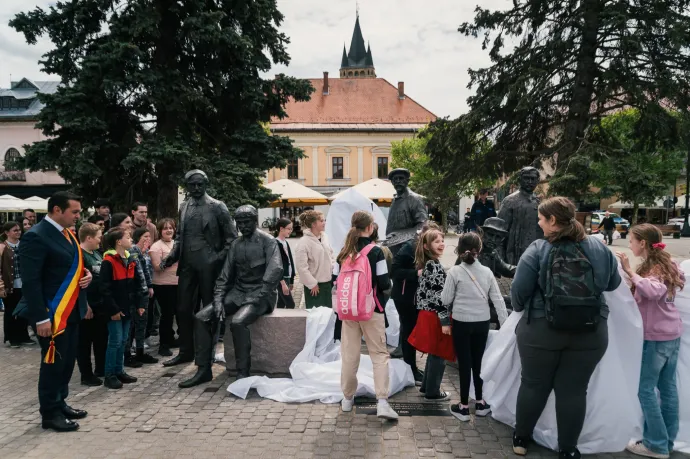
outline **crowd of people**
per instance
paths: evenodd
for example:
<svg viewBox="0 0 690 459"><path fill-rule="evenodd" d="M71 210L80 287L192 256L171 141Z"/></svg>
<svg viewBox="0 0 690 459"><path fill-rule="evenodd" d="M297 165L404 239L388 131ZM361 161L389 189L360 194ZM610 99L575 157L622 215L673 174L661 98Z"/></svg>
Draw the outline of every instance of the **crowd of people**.
<svg viewBox="0 0 690 459"><path fill-rule="evenodd" d="M148 218L146 204L134 202L129 213L111 213L107 203L96 203L96 213L82 222L80 198L64 191L50 198L48 214L36 228L35 212L27 210L22 221L4 224L0 249L0 296L4 301L4 339L12 348L37 343L28 335L31 328L43 349L39 393L44 427L62 431L77 429L75 421L87 413L70 407L64 401L72 371L68 355L76 355L82 384L116 389L138 380L124 369L159 362L146 352L149 336L160 335L159 356L170 356L177 342L173 328L177 312L177 263L167 267L163 262L174 248L176 221L165 217L155 226ZM519 260L511 292L513 310L525 312L515 331L523 374L517 400L513 452L526 455L530 439L551 392L555 392L560 454L564 458L579 458L578 441L584 423L589 380L608 347L608 307L601 293L615 290L624 279L630 287L644 319L644 344L639 397L645 420L643 437L627 447L634 454L660 459L667 459L678 431L678 396L676 374L682 323L674 302L676 292L684 287L685 276L666 251L658 228L644 223L631 228L630 245L633 254L644 261L635 271L624 254L614 255L603 243L586 235L583 226L575 220L575 207L568 199L556 197L539 204L539 224L546 238L535 241ZM483 397L481 365L490 330L490 304L495 308L501 325L509 315L492 271L478 262L483 240L473 231L459 236L456 264L446 272L440 261L446 247L443 231L429 222L394 255L381 245L372 213L355 211L341 253L334 254L325 232L326 219L322 212L307 210L299 217L305 236L296 244L294 257L286 238L293 232L291 220L279 220L276 237L282 257L283 275L278 285L278 307L294 308L293 288L296 274L303 282L306 307L332 306L339 317L335 339L341 339L343 411L353 410L362 337L372 360L378 417L395 420L398 416L389 403L389 353L386 347L386 304L392 295L400 317L404 361L409 364L419 390L427 400L447 400L451 396L440 388L446 361L458 361L460 397L449 409L454 417L465 422L471 420L470 387L474 386L474 415L487 417L492 409ZM417 367L417 350L427 354L424 372ZM34 307L54 295L47 311ZM78 294L80 288L86 291L83 300Z"/></svg>

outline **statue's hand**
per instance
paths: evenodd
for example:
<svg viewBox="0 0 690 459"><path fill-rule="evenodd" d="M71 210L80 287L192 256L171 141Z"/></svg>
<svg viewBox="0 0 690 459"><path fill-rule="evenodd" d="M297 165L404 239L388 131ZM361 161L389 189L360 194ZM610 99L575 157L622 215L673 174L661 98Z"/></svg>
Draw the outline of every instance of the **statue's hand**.
<svg viewBox="0 0 690 459"><path fill-rule="evenodd" d="M159 268L163 271L169 267L168 262L168 257L162 259Z"/></svg>
<svg viewBox="0 0 690 459"><path fill-rule="evenodd" d="M214 302L213 306L215 315L218 319L219 321L224 319L225 315L224 307L223 306L221 302Z"/></svg>

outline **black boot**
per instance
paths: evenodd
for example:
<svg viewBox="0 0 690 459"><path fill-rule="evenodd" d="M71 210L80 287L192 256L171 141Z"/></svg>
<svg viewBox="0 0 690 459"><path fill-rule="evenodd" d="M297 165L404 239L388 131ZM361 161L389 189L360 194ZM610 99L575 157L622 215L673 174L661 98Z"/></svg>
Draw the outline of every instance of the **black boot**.
<svg viewBox="0 0 690 459"><path fill-rule="evenodd" d="M144 364L153 364L158 363L158 359L157 359L153 357L148 354L144 353L144 349L137 348L136 353L136 360L141 363Z"/></svg>
<svg viewBox="0 0 690 459"><path fill-rule="evenodd" d="M133 357L129 351L127 351L124 356L124 366L130 368L139 368L143 366L143 364L137 361L134 356Z"/></svg>
<svg viewBox="0 0 690 459"><path fill-rule="evenodd" d="M211 381L213 378L212 372L210 367L198 367L196 374L191 378L187 380L181 382L177 385L181 388L189 388Z"/></svg>
<svg viewBox="0 0 690 459"><path fill-rule="evenodd" d="M169 360L163 362L163 366L167 367L193 362L193 357L187 357L182 355L178 355Z"/></svg>

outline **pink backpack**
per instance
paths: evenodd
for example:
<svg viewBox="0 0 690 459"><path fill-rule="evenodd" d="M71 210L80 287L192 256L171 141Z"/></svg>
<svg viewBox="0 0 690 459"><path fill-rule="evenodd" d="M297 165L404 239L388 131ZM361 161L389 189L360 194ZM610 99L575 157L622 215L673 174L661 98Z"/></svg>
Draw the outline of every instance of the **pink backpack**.
<svg viewBox="0 0 690 459"><path fill-rule="evenodd" d="M372 286L372 277L371 268L367 256L376 244L372 243L361 250L353 260L351 257L343 261L336 283L336 287L333 293L333 302L335 310L341 320L358 321L369 321L374 313L374 306L378 307L380 311L384 311L376 296L376 290Z"/></svg>

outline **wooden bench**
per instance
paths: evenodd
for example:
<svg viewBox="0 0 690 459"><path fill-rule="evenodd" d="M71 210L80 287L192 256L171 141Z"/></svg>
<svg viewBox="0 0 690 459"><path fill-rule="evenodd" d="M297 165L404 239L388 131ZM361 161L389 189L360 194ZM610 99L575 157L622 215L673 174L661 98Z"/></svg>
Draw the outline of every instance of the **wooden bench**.
<svg viewBox="0 0 690 459"><path fill-rule="evenodd" d="M273 313L261 317L253 324L249 326L251 334L251 374L262 373L272 375L289 375L289 366L305 345L306 333L306 322L308 313L307 309L275 309ZM236 362L231 330L227 330L224 336L223 343L226 369L233 375L236 371ZM231 319L226 317L226 321Z"/></svg>
<svg viewBox="0 0 690 459"><path fill-rule="evenodd" d="M665 236L675 236L675 235L680 233L681 230L675 225L655 225L662 233Z"/></svg>

